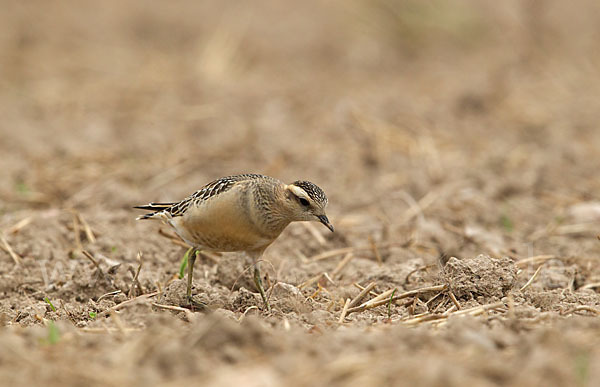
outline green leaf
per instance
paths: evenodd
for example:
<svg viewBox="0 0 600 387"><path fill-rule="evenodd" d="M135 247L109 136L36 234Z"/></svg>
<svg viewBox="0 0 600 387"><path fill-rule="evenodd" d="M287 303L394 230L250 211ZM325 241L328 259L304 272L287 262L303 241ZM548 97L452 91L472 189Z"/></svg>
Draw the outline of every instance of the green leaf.
<svg viewBox="0 0 600 387"><path fill-rule="evenodd" d="M390 299L388 305L388 318L392 319L391 318L391 309L393 298L396 292L397 288L395 288L392 293L390 297Z"/></svg>
<svg viewBox="0 0 600 387"><path fill-rule="evenodd" d="M29 188L24 182L20 181L15 184L15 188L17 192L23 195L29 194L31 190Z"/></svg>
<svg viewBox="0 0 600 387"><path fill-rule="evenodd" d="M55 324L54 321L50 320L48 324L48 333L47 338L46 340L47 344L53 345L57 343L59 341L60 337L60 333L58 328Z"/></svg>
<svg viewBox="0 0 600 387"><path fill-rule="evenodd" d="M179 279L183 279L184 277L186 268L188 263L189 257L189 255L193 248L189 248L184 255L180 265L179 274Z"/></svg>
<svg viewBox="0 0 600 387"><path fill-rule="evenodd" d="M576 386L587 386L589 381L590 365L590 359L589 354L585 353L579 353L575 358L575 366Z"/></svg>
<svg viewBox="0 0 600 387"><path fill-rule="evenodd" d="M90 311L89 314L90 318L95 319L97 316L97 312L94 312Z"/></svg>
<svg viewBox="0 0 600 387"><path fill-rule="evenodd" d="M508 215L503 214L500 219L500 221L505 230L510 233L511 232L513 231L514 227L512 220L507 216Z"/></svg>
<svg viewBox="0 0 600 387"><path fill-rule="evenodd" d="M44 301L48 304L55 313L57 310L51 302L48 297L44 297Z"/></svg>

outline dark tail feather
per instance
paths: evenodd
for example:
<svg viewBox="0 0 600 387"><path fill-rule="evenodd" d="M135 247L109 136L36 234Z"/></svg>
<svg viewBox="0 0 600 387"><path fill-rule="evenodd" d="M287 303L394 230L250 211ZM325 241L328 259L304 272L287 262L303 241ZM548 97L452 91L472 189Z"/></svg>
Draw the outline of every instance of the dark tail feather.
<svg viewBox="0 0 600 387"><path fill-rule="evenodd" d="M172 205L176 203L150 203L147 205L135 206L132 208L152 211L161 211L172 206Z"/></svg>
<svg viewBox="0 0 600 387"><path fill-rule="evenodd" d="M176 203L149 203L148 205L136 206L132 208L145 210L149 211L153 211L150 213L142 215L141 215L136 219L149 219L153 217L157 212L160 212L170 207Z"/></svg>

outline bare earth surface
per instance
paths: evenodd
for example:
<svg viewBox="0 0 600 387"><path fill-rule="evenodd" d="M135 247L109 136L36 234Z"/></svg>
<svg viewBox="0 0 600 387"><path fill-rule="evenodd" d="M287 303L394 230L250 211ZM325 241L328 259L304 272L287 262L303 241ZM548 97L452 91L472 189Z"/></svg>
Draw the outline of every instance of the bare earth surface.
<svg viewBox="0 0 600 387"><path fill-rule="evenodd" d="M0 296L0 384L63 386L181 385L191 383L221 386L399 386L594 386L600 381L600 182L598 178L600 139L600 7L596 1L371 1L151 2L83 1L4 1L0 5ZM185 285L179 270L186 248L160 222L136 222L132 205L181 199L216 177L243 172L264 173L289 182L302 178L316 182L329 195L329 216L337 231L333 234L318 224L293 223L267 251L262 269L273 309L267 313L252 283L250 262L241 254L205 255L197 261L194 293L207 306L193 311L182 307Z"/></svg>

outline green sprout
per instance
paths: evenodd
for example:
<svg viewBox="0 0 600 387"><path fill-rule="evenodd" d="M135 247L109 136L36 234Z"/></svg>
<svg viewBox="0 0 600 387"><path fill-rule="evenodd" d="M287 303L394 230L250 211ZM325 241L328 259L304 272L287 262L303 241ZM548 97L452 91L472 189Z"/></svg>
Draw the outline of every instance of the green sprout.
<svg viewBox="0 0 600 387"><path fill-rule="evenodd" d="M391 319L391 309L393 298L397 289L398 288L395 288L392 293L390 297L390 299L388 305L388 318Z"/></svg>
<svg viewBox="0 0 600 387"><path fill-rule="evenodd" d="M189 258L189 255L193 248L189 248L184 255L180 265L179 274L179 279L183 279L185 274L185 270L187 266Z"/></svg>
<svg viewBox="0 0 600 387"><path fill-rule="evenodd" d="M54 345L55 344L59 341L60 337L60 333L58 328L54 322L54 321L50 320L48 324L48 334L46 339L45 342L50 345Z"/></svg>
<svg viewBox="0 0 600 387"><path fill-rule="evenodd" d="M580 353L576 356L575 361L575 374L577 381L577 386L584 386L588 385L589 375L589 366L590 360L588 354L584 352L585 353Z"/></svg>
<svg viewBox="0 0 600 387"><path fill-rule="evenodd" d="M44 301L51 307L52 311L56 312L57 310L49 299L48 297L44 297Z"/></svg>
<svg viewBox="0 0 600 387"><path fill-rule="evenodd" d="M23 195L29 194L31 190L30 189L24 182L20 181L15 184L15 188L17 192Z"/></svg>
<svg viewBox="0 0 600 387"><path fill-rule="evenodd" d="M95 319L97 316L97 312L90 311L89 314L88 312L90 318L93 319Z"/></svg>
<svg viewBox="0 0 600 387"><path fill-rule="evenodd" d="M500 219L500 221L505 230L509 233L513 231L514 227L512 220L505 214L503 214Z"/></svg>

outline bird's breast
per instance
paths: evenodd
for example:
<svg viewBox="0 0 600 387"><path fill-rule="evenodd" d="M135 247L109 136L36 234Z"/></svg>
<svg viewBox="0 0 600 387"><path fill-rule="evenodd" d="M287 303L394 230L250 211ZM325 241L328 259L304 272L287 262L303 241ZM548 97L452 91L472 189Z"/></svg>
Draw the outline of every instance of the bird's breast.
<svg viewBox="0 0 600 387"><path fill-rule="evenodd" d="M239 200L239 193L232 191L220 195L190 208L182 217L174 218L171 223L181 237L188 242L205 249L224 252L231 251L246 251L264 248L270 244L278 236L264 235L252 221L247 210L243 205L243 201Z"/></svg>

